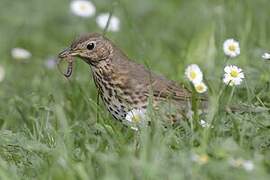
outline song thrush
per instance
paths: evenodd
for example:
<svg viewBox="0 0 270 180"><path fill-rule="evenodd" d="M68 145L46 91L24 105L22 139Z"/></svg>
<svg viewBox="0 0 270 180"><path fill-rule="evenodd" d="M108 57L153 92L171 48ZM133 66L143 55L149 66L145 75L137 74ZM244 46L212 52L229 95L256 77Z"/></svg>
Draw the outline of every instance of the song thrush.
<svg viewBox="0 0 270 180"><path fill-rule="evenodd" d="M189 107L189 102L191 98L191 94L188 90L181 86L179 86L174 82L169 80L162 76L156 74L147 69L142 65L130 60L120 49L104 36L97 33L90 33L80 37L71 43L72 44L58 55L60 59L69 59L69 69L66 76L71 76L73 57L78 57L85 61L90 66L94 81L100 95L105 105L114 118L118 120L123 120L128 112L134 109L147 109L149 97L153 102L153 106L157 106L165 102L171 102L168 104L173 104L177 110L184 111Z"/></svg>

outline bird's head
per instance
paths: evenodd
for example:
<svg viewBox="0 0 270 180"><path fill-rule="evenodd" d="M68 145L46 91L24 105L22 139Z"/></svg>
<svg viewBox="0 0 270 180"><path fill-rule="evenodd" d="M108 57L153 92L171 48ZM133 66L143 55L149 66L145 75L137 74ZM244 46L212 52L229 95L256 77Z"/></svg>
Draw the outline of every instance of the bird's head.
<svg viewBox="0 0 270 180"><path fill-rule="evenodd" d="M90 33L81 36L73 41L71 45L63 51L59 53L58 58L63 59L73 57L79 57L85 61L87 63L93 66L96 66L101 61L105 60L109 58L113 52L113 46L108 39L104 37L104 36L97 33Z"/></svg>

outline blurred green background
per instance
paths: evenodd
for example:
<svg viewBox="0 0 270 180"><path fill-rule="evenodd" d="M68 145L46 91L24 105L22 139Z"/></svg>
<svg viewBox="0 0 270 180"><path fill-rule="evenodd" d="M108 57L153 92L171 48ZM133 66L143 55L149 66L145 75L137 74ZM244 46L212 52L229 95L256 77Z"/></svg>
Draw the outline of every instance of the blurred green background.
<svg viewBox="0 0 270 180"><path fill-rule="evenodd" d="M132 60L146 65L156 72L164 75L170 79L186 84L184 69L188 64L195 63L200 66L213 91L218 91L219 83L222 74L225 57L221 46L225 39L234 38L240 42L241 55L229 62L242 68L246 76L246 84L239 88L234 99L237 102L248 102L254 105L270 106L269 86L270 72L270 63L261 59L261 54L270 50L270 0L264 0L162 0L138 0L134 1L124 0L113 1L105 0L91 0L97 9L94 17L84 18L76 16L70 12L70 0L0 0L0 65L6 70L5 78L0 84L0 179L256 179L269 179L270 165L270 115L266 113L219 117L222 121L208 147L195 146L189 142L195 136L203 145L204 139L190 133L188 128L183 131L177 128L164 130L154 128L139 135L115 122L101 106L99 110L103 115L100 121L96 122L96 91L88 65L78 59L72 78L68 80L55 68L50 70L44 66L48 58L53 58L63 49L68 46L75 37L84 32L103 32L96 24L95 17L99 14L113 10L114 15L120 18L121 24L119 32L109 32L105 35L113 40ZM251 160L256 167L251 172L229 166L228 159L237 157ZM11 48L23 47L32 53L32 57L26 61L15 60L11 56ZM195 163L189 158L193 152L200 154L207 154L208 159L206 164Z"/></svg>

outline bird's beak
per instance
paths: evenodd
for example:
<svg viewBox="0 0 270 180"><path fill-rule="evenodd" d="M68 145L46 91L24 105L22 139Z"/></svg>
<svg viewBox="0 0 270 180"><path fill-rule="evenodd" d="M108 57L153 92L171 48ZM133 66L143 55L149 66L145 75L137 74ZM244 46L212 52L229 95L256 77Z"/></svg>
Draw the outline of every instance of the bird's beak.
<svg viewBox="0 0 270 180"><path fill-rule="evenodd" d="M79 54L77 52L73 50L69 47L70 48L67 48L62 51L58 54L58 58L62 58L60 59L65 58L72 56L75 56Z"/></svg>

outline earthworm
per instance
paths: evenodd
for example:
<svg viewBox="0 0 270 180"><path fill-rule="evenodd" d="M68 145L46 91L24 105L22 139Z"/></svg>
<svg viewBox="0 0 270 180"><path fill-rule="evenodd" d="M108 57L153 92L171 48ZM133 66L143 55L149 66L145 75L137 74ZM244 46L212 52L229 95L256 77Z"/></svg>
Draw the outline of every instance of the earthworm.
<svg viewBox="0 0 270 180"><path fill-rule="evenodd" d="M64 76L68 78L72 75L73 65L72 61L70 61L69 63L68 61L68 66L66 72L65 74L64 72Z"/></svg>
<svg viewBox="0 0 270 180"><path fill-rule="evenodd" d="M68 61L68 65L67 69L65 73L62 73L65 77L69 78L72 74L73 70L73 57L67 57L66 61L67 60ZM60 69L59 65L62 60L63 60L65 59L60 59L58 64L58 68L60 72L62 72Z"/></svg>

